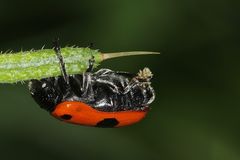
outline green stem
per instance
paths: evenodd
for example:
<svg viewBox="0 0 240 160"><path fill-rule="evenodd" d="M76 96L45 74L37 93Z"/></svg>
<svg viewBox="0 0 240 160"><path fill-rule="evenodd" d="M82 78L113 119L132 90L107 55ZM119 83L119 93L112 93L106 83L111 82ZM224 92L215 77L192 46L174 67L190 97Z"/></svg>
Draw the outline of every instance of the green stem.
<svg viewBox="0 0 240 160"><path fill-rule="evenodd" d="M11 83L33 79L40 79L48 77L53 77L61 75L60 65L56 55L53 49L44 49L40 50L21 52L10 54L4 54L0 55L0 83ZM65 62L66 68L68 74L72 74L81 73L85 71L88 66L88 61L91 57L91 55L94 55L96 63L95 64L95 68L101 61L101 53L96 50L92 50L88 48L77 48L67 47L61 49L61 53Z"/></svg>
<svg viewBox="0 0 240 160"><path fill-rule="evenodd" d="M41 50L31 51L27 51L23 52L2 54L0 56L0 83L13 83L26 80L47 78L48 77L53 77L60 76L61 72L60 68L59 61L53 49L43 49ZM126 54L120 53L122 54L115 53L115 55L112 53L110 57L97 51L98 50L93 50L89 48L80 48L66 47L61 49L61 53L65 62L66 70L68 74L80 74L86 71L88 64L92 54L95 58L95 63L94 67L99 66L100 62L106 59L129 55L136 55L138 52L126 52ZM145 52L145 54L154 54L149 52ZM141 51L139 54L143 54Z"/></svg>

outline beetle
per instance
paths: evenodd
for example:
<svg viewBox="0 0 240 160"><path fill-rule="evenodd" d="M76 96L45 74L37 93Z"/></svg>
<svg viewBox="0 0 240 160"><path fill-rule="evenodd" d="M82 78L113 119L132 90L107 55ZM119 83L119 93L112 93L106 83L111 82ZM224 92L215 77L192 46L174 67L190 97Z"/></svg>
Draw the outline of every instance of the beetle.
<svg viewBox="0 0 240 160"><path fill-rule="evenodd" d="M54 117L65 122L81 125L100 127L120 127L130 125L138 122L144 118L149 110L149 105L155 100L155 94L150 81L153 75L148 68L141 69L138 74L134 74L126 72L113 71L109 69L101 69L93 73L94 57L89 60L89 67L84 74L67 75L64 62L61 53L59 44L55 43L54 49L59 60L60 67L62 72L62 76L45 78L38 80L30 80L28 85L32 97L40 106L42 108L48 111Z"/></svg>

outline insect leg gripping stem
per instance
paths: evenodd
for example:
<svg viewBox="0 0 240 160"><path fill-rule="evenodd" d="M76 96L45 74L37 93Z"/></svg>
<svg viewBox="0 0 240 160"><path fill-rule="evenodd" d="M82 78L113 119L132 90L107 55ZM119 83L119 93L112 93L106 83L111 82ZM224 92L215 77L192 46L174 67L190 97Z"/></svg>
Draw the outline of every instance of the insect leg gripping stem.
<svg viewBox="0 0 240 160"><path fill-rule="evenodd" d="M61 54L61 49L59 43L59 38L56 38L53 43L54 47L54 50L56 54L59 61L60 66L62 74L66 83L69 84L69 78L66 71L65 64L63 58Z"/></svg>
<svg viewBox="0 0 240 160"><path fill-rule="evenodd" d="M92 54L92 56L89 60L89 65L86 71L87 72L92 72L93 70L94 64L95 62L95 58Z"/></svg>

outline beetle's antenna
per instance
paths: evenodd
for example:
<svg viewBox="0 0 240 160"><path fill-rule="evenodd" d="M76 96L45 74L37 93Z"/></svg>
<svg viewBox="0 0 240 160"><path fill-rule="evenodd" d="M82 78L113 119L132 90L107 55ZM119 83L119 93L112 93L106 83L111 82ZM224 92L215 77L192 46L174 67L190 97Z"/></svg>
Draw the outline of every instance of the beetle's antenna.
<svg viewBox="0 0 240 160"><path fill-rule="evenodd" d="M63 74L63 77L66 83L69 84L69 78L66 71L65 64L63 60L63 58L61 54L61 49L59 43L59 38L56 38L53 43L54 47L54 50L56 54L59 61L60 66L62 74Z"/></svg>
<svg viewBox="0 0 240 160"><path fill-rule="evenodd" d="M159 52L155 52L141 51L133 51L129 52L124 52L108 53L102 53L102 60L110 59L120 57L126 56L141 55L149 55L160 54Z"/></svg>

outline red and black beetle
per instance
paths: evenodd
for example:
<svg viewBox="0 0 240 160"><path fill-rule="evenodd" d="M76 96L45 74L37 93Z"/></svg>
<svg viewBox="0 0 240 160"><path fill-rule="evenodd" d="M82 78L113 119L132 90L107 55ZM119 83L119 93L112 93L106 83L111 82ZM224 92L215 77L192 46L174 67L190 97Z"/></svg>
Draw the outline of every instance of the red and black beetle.
<svg viewBox="0 0 240 160"><path fill-rule="evenodd" d="M64 63L60 53L60 47L56 45L55 50L59 59L63 76L46 78L39 80L31 80L29 83L29 89L31 94L34 99L40 106L42 108L50 112L51 115L66 122L71 123L89 126L104 127L119 127L133 124L143 119L149 110L149 106L153 101L155 97L154 91L150 84L150 80L152 77L151 71L147 68L145 68L136 75L125 72L116 72L109 69L101 69L94 73L92 71L94 60L94 56L89 61L89 67L84 74L70 75L66 74Z"/></svg>

